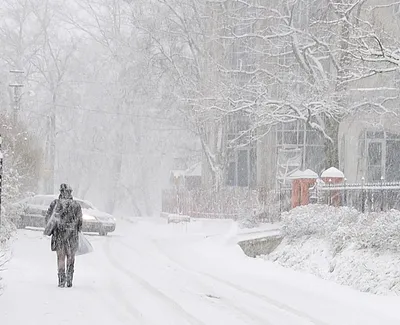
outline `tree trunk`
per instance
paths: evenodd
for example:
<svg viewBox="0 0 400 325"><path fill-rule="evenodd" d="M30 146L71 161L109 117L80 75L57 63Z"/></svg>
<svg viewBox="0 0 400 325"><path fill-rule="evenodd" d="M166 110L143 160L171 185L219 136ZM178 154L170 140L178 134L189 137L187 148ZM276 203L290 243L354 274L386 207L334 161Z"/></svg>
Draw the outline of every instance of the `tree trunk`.
<svg viewBox="0 0 400 325"><path fill-rule="evenodd" d="M213 183L213 187L212 187L215 192L218 193L223 186L224 182L224 172L225 168L221 165L217 165L219 166L214 166L214 170L212 176Z"/></svg>
<svg viewBox="0 0 400 325"><path fill-rule="evenodd" d="M47 171L46 179L45 184L45 190L47 194L54 194L55 188L55 166L56 154L55 149L56 143L56 104L57 98L55 93L53 91L51 113L49 119L49 129L48 134L46 163Z"/></svg>
<svg viewBox="0 0 400 325"><path fill-rule="evenodd" d="M341 40L339 44L341 52L339 59L339 69L337 74L336 89L336 100L339 106L346 107L348 104L346 93L348 90L344 82L345 79L348 73L350 62L350 56L348 50L352 25L348 21L348 17L343 14L342 24L340 27L340 32ZM344 116L338 116L337 119L330 117L326 118L325 124L326 128L326 133L333 141L325 140L325 160L324 167L327 168L334 167L339 168L339 152L338 148L339 144L338 142L339 134L339 124Z"/></svg>
<svg viewBox="0 0 400 325"><path fill-rule="evenodd" d="M109 198L106 209L108 213L113 214L115 209L115 204L118 200L120 194L120 185L119 187L121 177L122 163L122 154L118 154L113 160L112 169L108 172L110 172L112 176L111 189L110 187L111 194L109 191Z"/></svg>
<svg viewBox="0 0 400 325"><path fill-rule="evenodd" d="M332 167L339 168L338 145L339 127L339 122L332 118L327 118L325 123L326 131L327 135L333 140L331 141L327 139L325 141L325 157L324 168L326 169Z"/></svg>

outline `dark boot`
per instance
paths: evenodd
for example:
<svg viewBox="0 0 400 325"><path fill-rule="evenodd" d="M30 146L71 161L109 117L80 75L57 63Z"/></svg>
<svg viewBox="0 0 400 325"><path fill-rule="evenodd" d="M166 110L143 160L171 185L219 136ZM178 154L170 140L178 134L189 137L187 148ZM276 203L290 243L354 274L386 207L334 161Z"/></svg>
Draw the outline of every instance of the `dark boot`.
<svg viewBox="0 0 400 325"><path fill-rule="evenodd" d="M74 267L70 265L69 265L67 270L66 283L68 288L72 287L73 277L74 271Z"/></svg>
<svg viewBox="0 0 400 325"><path fill-rule="evenodd" d="M66 282L68 288L72 287L73 277L73 271L72 273L68 273L67 275Z"/></svg>
<svg viewBox="0 0 400 325"><path fill-rule="evenodd" d="M58 275L58 287L65 287L66 279L66 277L65 272L59 272Z"/></svg>

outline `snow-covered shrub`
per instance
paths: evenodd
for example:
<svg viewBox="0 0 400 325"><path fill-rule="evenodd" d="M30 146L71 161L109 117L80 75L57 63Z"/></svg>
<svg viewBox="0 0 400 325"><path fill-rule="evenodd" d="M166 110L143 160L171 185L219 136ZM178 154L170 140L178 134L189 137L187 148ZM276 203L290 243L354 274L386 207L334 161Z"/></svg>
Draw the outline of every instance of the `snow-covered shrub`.
<svg viewBox="0 0 400 325"><path fill-rule="evenodd" d="M249 216L243 218L239 218L238 220L238 224L240 228L255 228L259 226L260 224L259 220L257 219L253 216L249 215Z"/></svg>
<svg viewBox="0 0 400 325"><path fill-rule="evenodd" d="M12 234L15 230L16 229L14 224L13 224L8 216L3 216L2 219L0 230L0 246L4 244L7 240L9 240ZM0 248L0 254L1 252L1 246Z"/></svg>
<svg viewBox="0 0 400 325"><path fill-rule="evenodd" d="M361 291L379 294L400 294L400 211L394 210L386 212L372 213L361 213L355 210L344 207L335 208L330 206L310 205L294 209L282 216L283 230L286 237L278 248L268 256L264 258L294 269L308 272L326 279L332 280L343 285L349 285Z"/></svg>
<svg viewBox="0 0 400 325"><path fill-rule="evenodd" d="M313 236L327 239L332 246L333 252L338 252L350 244L354 244L359 248L372 248L382 250L400 251L400 212L396 210L376 213L377 212L363 214L354 209L346 207L336 207L324 205L309 205L298 207L282 215L282 233L289 239L293 239L300 238L304 236Z"/></svg>
<svg viewBox="0 0 400 325"><path fill-rule="evenodd" d="M21 195L23 193L21 177L17 170L11 168L9 169L4 169L3 176L2 201L2 223L0 231L0 240L6 240L10 238L11 234L15 229L13 222L20 212L19 208L13 205L13 204Z"/></svg>
<svg viewBox="0 0 400 325"><path fill-rule="evenodd" d="M370 221L369 216L358 212L354 210L349 218L340 223L336 230L334 230L330 238L328 236L327 238L330 242L334 252L339 252L351 243L356 244L361 248L362 237L367 228Z"/></svg>
<svg viewBox="0 0 400 325"><path fill-rule="evenodd" d="M383 295L400 295L400 254L391 252L380 252L375 249L359 249L357 245L351 244L338 253L333 252L327 240L323 239L303 237L290 242L284 240L284 244L279 247L271 254L262 258L278 263L285 267L315 275L324 279L333 281L342 285L350 286L360 291Z"/></svg>
<svg viewBox="0 0 400 325"><path fill-rule="evenodd" d="M2 203L2 210L0 234L0 242L8 239L15 228L12 221L20 212L13 204L18 200L36 190L42 165L41 159L42 155L34 137L28 132L26 127L21 123L15 126L12 121L8 116L0 114L0 133L3 139L2 145L3 161Z"/></svg>
<svg viewBox="0 0 400 325"><path fill-rule="evenodd" d="M336 231L332 233L331 240L331 244L333 251L335 254L341 252L351 240L352 237L351 232L352 234L352 229L353 228L348 225L343 225L338 227Z"/></svg>
<svg viewBox="0 0 400 325"><path fill-rule="evenodd" d="M285 236L289 238L298 238L304 236L316 235L317 236L330 237L337 229L353 222L356 220L359 213L354 209L345 207L341 208L337 208L332 206L322 205L310 205L306 206L300 206L288 212L282 214L282 231Z"/></svg>
<svg viewBox="0 0 400 325"><path fill-rule="evenodd" d="M382 250L388 250L400 252L400 211L395 210L383 213L371 213L366 216L367 221L362 225L362 229L359 229L359 236L354 238L356 243L362 248L374 248Z"/></svg>

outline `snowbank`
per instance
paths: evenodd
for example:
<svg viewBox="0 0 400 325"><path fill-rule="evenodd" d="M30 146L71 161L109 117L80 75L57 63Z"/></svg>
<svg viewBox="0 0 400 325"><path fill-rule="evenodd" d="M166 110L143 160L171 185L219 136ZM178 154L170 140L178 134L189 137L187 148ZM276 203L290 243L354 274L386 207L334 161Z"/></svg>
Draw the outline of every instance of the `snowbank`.
<svg viewBox="0 0 400 325"><path fill-rule="evenodd" d="M167 223L181 223L190 222L191 220L191 218L189 216L185 215L173 214L165 213L161 213L161 217L165 218L167 221Z"/></svg>
<svg viewBox="0 0 400 325"><path fill-rule="evenodd" d="M6 262L9 260L10 256L10 239L12 235L15 230L15 227L13 223L9 221L9 217L6 215L4 218L4 209L3 212L3 216L2 221L0 225L0 295L1 295L3 287L2 278L1 274L4 269Z"/></svg>
<svg viewBox="0 0 400 325"><path fill-rule="evenodd" d="M5 269L5 264L9 261L10 257L10 249L8 243L9 242L1 244L0 245L0 295L1 295L3 290L2 271L6 270Z"/></svg>
<svg viewBox="0 0 400 325"><path fill-rule="evenodd" d="M282 234L286 237L279 247L271 254L262 258L274 261L283 266L310 273L325 279L331 280L343 285L351 286L361 291L387 295L395 295L400 293L400 211L392 211L385 213L377 213L363 214L353 209L343 207L339 208L319 205L312 205L297 208L282 216Z"/></svg>
<svg viewBox="0 0 400 325"><path fill-rule="evenodd" d="M8 240L2 240L4 241L0 241L0 295L2 294L3 290L3 286L4 286L2 277L2 273L5 269L5 264L9 261L11 252L10 249L10 241ZM5 233L5 229L3 232Z"/></svg>
<svg viewBox="0 0 400 325"><path fill-rule="evenodd" d="M16 228L15 227L13 223L8 220L8 218L4 218L1 223L0 226L0 252L1 250L1 246L5 244L11 237Z"/></svg>
<svg viewBox="0 0 400 325"><path fill-rule="evenodd" d="M248 229L239 228L237 234L237 241L241 241L252 240L268 237L275 236L280 236L281 234L281 223L269 224L265 223L267 224L263 224L256 228L252 228Z"/></svg>

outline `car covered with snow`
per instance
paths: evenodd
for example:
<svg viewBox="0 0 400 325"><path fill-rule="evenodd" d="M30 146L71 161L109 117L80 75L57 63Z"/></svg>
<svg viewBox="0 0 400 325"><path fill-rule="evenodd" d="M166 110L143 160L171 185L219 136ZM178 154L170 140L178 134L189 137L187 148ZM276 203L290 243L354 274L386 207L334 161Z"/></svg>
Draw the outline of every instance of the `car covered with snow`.
<svg viewBox="0 0 400 325"><path fill-rule="evenodd" d="M58 197L54 195L36 195L17 202L13 206L19 210L18 216L15 221L17 227L21 229L27 227L45 227L45 217L51 202ZM81 205L83 216L83 225L82 230L85 232L93 232L98 233L101 235L107 235L107 233L115 231L116 225L116 219L111 215L96 208L90 202L77 198L73 198Z"/></svg>

